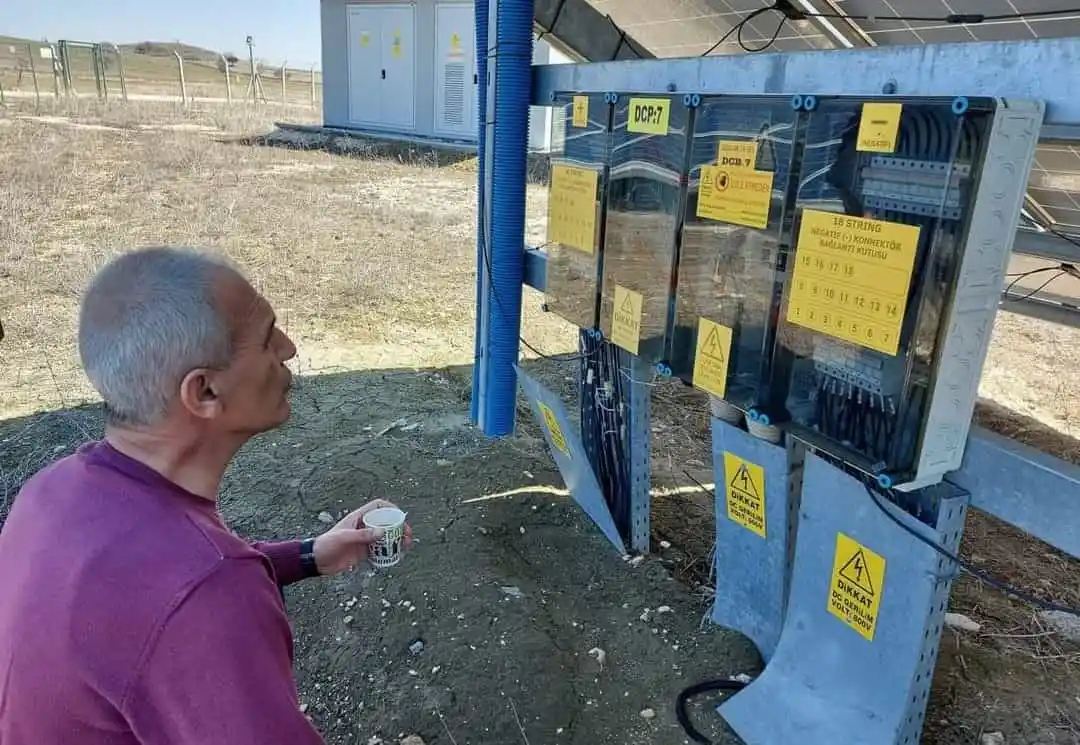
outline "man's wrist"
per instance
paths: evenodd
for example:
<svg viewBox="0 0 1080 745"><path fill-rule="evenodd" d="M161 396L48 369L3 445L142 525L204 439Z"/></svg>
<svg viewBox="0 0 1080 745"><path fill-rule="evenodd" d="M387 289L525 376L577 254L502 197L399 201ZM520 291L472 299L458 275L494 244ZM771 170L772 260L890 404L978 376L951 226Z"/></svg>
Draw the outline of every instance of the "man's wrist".
<svg viewBox="0 0 1080 745"><path fill-rule="evenodd" d="M320 575L315 556L315 538L309 538L302 541L300 545L300 563L303 576L305 578L315 577Z"/></svg>

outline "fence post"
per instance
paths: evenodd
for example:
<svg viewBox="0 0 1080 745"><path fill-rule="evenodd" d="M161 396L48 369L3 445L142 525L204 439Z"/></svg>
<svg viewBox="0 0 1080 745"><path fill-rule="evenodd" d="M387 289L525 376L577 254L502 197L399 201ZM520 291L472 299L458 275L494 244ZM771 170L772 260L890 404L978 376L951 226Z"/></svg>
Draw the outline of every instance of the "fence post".
<svg viewBox="0 0 1080 745"><path fill-rule="evenodd" d="M226 86L227 103L232 104L231 82L230 67L228 59L224 54L220 54L224 67L224 74Z"/></svg>
<svg viewBox="0 0 1080 745"><path fill-rule="evenodd" d="M287 60L282 63L280 70L282 103L284 107L287 103L286 83L287 69Z"/></svg>
<svg viewBox="0 0 1080 745"><path fill-rule="evenodd" d="M109 43L116 55L118 71L119 73L122 99L126 102L128 100L124 67L122 54L119 46L114 43Z"/></svg>
<svg viewBox="0 0 1080 745"><path fill-rule="evenodd" d="M173 50L173 53L177 61L181 96L181 102L183 106L187 106L187 101L186 82L184 72L183 60L181 56L177 51Z"/></svg>
<svg viewBox="0 0 1080 745"><path fill-rule="evenodd" d="M36 112L40 110L40 93L36 70L36 65L34 59L35 48L33 44L27 44L29 55L31 77L33 82L35 97L35 110Z"/></svg>
<svg viewBox="0 0 1080 745"><path fill-rule="evenodd" d="M97 85L99 98L102 98L107 104L108 98L106 67L106 63L104 55L104 49L102 43L96 43L91 48L91 52L92 64Z"/></svg>
<svg viewBox="0 0 1080 745"><path fill-rule="evenodd" d="M60 97L60 79L61 69L58 65L58 51L55 45L49 44L50 54L50 58L54 89L54 98L58 104Z"/></svg>
<svg viewBox="0 0 1080 745"><path fill-rule="evenodd" d="M313 63L310 69L311 104L312 108L316 108L316 92L315 69L316 65Z"/></svg>

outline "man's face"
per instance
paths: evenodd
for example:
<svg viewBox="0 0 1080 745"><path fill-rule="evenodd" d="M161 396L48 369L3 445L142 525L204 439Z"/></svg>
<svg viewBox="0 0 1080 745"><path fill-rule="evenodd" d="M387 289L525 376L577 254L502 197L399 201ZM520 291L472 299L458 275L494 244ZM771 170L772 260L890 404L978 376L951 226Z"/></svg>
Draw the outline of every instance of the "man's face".
<svg viewBox="0 0 1080 745"><path fill-rule="evenodd" d="M296 348L288 336L277 327L275 314L268 302L240 277L229 276L220 284L218 292L219 303L230 326L234 350L233 360L227 369L213 373L212 384L219 406L212 425L217 431L250 436L278 427L288 419L291 409L288 396L293 376L284 363L295 356Z"/></svg>

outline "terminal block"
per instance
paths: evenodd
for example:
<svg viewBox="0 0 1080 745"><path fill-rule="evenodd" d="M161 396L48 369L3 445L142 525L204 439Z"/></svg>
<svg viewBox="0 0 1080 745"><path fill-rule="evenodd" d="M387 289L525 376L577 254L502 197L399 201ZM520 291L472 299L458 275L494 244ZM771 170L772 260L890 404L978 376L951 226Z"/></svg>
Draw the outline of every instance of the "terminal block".
<svg viewBox="0 0 1080 745"><path fill-rule="evenodd" d="M614 102L609 182L604 230L600 319L602 334L621 348L654 364L665 357L673 294L677 235L683 211L690 121L690 111L681 96L617 94Z"/></svg>
<svg viewBox="0 0 1080 745"><path fill-rule="evenodd" d="M565 93L556 95L553 105L547 233L547 267L545 301L549 311L582 328L597 328L598 316L603 203L606 188L610 139L611 106L604 94Z"/></svg>
<svg viewBox="0 0 1080 745"><path fill-rule="evenodd" d="M974 98L862 100L808 97L815 103L808 115L792 223L787 240L792 247L778 327L770 397L770 417L808 445L876 478L883 487L912 488L933 484L960 465L1042 117L1041 103Z"/></svg>
<svg viewBox="0 0 1080 745"><path fill-rule="evenodd" d="M767 385L778 310L783 285L779 273L793 158L802 115L787 97L702 97L695 112L684 223L680 235L675 321L669 357L672 373L745 412L760 404Z"/></svg>

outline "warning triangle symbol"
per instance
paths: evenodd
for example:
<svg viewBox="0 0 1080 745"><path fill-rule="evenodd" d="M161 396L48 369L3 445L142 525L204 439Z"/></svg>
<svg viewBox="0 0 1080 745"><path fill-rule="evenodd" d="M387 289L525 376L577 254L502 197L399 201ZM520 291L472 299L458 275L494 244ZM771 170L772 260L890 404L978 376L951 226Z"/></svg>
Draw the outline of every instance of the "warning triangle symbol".
<svg viewBox="0 0 1080 745"><path fill-rule="evenodd" d="M875 594L868 567L862 549L859 549L843 566L840 571L840 576L871 596Z"/></svg>
<svg viewBox="0 0 1080 745"><path fill-rule="evenodd" d="M730 483L731 487L743 493L756 498L761 498L745 463L739 466Z"/></svg>
<svg viewBox="0 0 1080 745"><path fill-rule="evenodd" d="M622 304L620 310L624 313L634 314L635 310L634 305L632 298L630 294L626 294Z"/></svg>
<svg viewBox="0 0 1080 745"><path fill-rule="evenodd" d="M723 363L725 359L723 348L717 330L714 326L710 331L702 350L702 353Z"/></svg>

